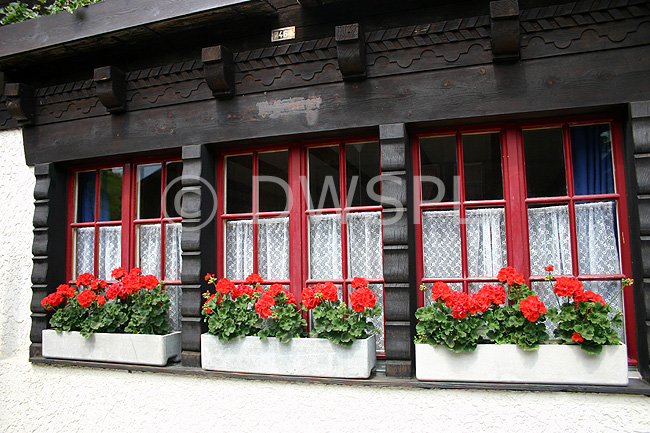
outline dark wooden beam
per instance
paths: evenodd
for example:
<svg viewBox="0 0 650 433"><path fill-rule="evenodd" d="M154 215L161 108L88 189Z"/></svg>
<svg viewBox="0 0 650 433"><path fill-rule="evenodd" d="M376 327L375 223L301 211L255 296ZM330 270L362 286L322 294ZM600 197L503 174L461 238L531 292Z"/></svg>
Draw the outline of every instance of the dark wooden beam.
<svg viewBox="0 0 650 433"><path fill-rule="evenodd" d="M98 97L100 101L110 113L118 113L126 110L126 84L124 72L117 68L112 66L105 66L94 70L94 80Z"/></svg>
<svg viewBox="0 0 650 433"><path fill-rule="evenodd" d="M366 78L366 58L365 39L363 31L359 24L354 24L337 26L335 29L335 38L337 45L338 66L344 80L349 81L358 80L362 80Z"/></svg>
<svg viewBox="0 0 650 433"><path fill-rule="evenodd" d="M4 89L4 93L7 99L6 103L9 114L17 121L19 125L29 125L33 122L34 116L34 112L36 103L34 97L34 89L26 84L18 83L7 83Z"/></svg>
<svg viewBox="0 0 650 433"><path fill-rule="evenodd" d="M227 47L221 46L207 47L202 49L202 60L204 67L205 78L208 86L212 91L213 96L218 99L225 99L232 98L235 94L234 72L235 68L233 58L233 54Z"/></svg>
<svg viewBox="0 0 650 433"><path fill-rule="evenodd" d="M520 35L519 10L518 0L501 0L490 2L491 40L493 57L495 62L511 61L519 60Z"/></svg>

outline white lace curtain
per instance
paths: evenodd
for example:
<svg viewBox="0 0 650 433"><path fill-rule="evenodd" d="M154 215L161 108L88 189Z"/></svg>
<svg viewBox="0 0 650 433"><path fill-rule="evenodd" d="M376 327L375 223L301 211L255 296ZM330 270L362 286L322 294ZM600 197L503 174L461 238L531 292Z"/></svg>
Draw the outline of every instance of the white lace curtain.
<svg viewBox="0 0 650 433"><path fill-rule="evenodd" d="M101 279L110 279L111 270L121 265L121 226L107 226L99 228L99 252L98 263L99 271L97 277ZM77 275L84 273L90 273L94 274L94 256L95 252L94 245L94 227L83 227L77 229L76 250L76 271Z"/></svg>
<svg viewBox="0 0 650 433"><path fill-rule="evenodd" d="M468 271L470 277L488 276L495 276L502 267L507 265L507 256L504 208L466 209L466 222ZM458 277L462 276L462 257L460 227L460 215L458 210L424 211L422 220L423 230L424 276L431 278Z"/></svg>
<svg viewBox="0 0 650 433"><path fill-rule="evenodd" d="M280 218L263 218L258 221L258 272L261 277L268 280L288 280L290 259L289 254L289 217ZM226 266L226 276L231 279L244 280L253 270L253 220L236 220L226 222L226 239L225 244Z"/></svg>

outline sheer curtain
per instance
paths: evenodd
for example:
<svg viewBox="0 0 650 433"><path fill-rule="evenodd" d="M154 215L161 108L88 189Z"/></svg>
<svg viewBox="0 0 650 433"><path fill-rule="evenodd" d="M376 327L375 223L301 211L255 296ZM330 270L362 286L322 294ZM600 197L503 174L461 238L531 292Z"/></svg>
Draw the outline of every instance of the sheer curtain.
<svg viewBox="0 0 650 433"><path fill-rule="evenodd" d="M382 221L380 212L360 212L346 214L347 226L347 235L348 273L350 277L378 278L383 280ZM375 294L377 305L381 306L382 311L381 315L372 319L376 327L381 331L376 340L376 350L384 350L384 319L383 284L370 284L369 289Z"/></svg>
<svg viewBox="0 0 650 433"><path fill-rule="evenodd" d="M226 277L230 279L240 280L244 279L253 272L253 224L252 220L235 220L226 222L225 231L225 237Z"/></svg>
<svg viewBox="0 0 650 433"><path fill-rule="evenodd" d="M467 250L468 258L468 273L469 277L488 276L496 276L501 268L507 266L507 254L505 220L505 212L503 208L480 208L478 209L467 209L466 215Z"/></svg>
<svg viewBox="0 0 650 433"><path fill-rule="evenodd" d="M528 209L530 264L531 275L545 275L544 267L551 265L555 267L555 275L566 275L572 273L572 259L570 243L570 232L568 206L563 205L559 206L549 206L532 208Z"/></svg>
<svg viewBox="0 0 650 433"><path fill-rule="evenodd" d="M160 224L144 224L138 226L139 234L139 267L144 274L151 274L161 278L160 272L161 264L161 247L160 243L161 239L160 231L161 229Z"/></svg>
<svg viewBox="0 0 650 433"><path fill-rule="evenodd" d="M90 273L94 274L94 227L81 227L76 229L76 274L74 277L84 273Z"/></svg>
<svg viewBox="0 0 650 433"><path fill-rule="evenodd" d="M322 215L309 215L309 238L310 242L309 247L310 255L309 266L311 279L321 279L325 280L342 278L342 258L341 235L341 218L340 214L326 214Z"/></svg>
<svg viewBox="0 0 650 433"><path fill-rule="evenodd" d="M575 204L579 267L581 274L617 274L621 272L617 235L616 212L615 204L611 202L594 202Z"/></svg>
<svg viewBox="0 0 650 433"><path fill-rule="evenodd" d="M440 277L458 277L462 276L462 253L460 237L460 215L458 210L445 210L441 211L424 211L422 215L423 245L424 271L424 276L433 278Z"/></svg>
<svg viewBox="0 0 650 433"><path fill-rule="evenodd" d="M290 278L289 271L290 258L289 253L289 217L283 217L281 218L268 218L260 219L258 225L258 273L262 278L272 280L287 280Z"/></svg>
<svg viewBox="0 0 650 433"><path fill-rule="evenodd" d="M121 266L121 226L108 226L99 228L99 257L98 264L99 266L98 279L111 279L111 273L114 268Z"/></svg>

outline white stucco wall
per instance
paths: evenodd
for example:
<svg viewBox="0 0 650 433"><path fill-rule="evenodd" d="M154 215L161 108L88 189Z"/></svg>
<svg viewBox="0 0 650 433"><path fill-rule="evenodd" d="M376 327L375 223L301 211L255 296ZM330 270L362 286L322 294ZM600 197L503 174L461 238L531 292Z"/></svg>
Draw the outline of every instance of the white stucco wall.
<svg viewBox="0 0 650 433"><path fill-rule="evenodd" d="M607 431L650 432L650 398L634 396L564 393L399 389L239 380L82 368L33 365L28 362L30 289L33 198L33 170L25 166L20 131L0 131L0 141L4 162L0 167L0 309L0 432L103 432L294 431L345 432L349 431L424 432L603 432Z"/></svg>

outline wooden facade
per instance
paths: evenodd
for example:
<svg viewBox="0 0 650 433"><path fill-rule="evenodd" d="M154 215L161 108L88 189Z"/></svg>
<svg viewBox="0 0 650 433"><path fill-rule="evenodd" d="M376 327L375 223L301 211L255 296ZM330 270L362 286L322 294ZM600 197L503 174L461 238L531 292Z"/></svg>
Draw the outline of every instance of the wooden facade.
<svg viewBox="0 0 650 433"><path fill-rule="evenodd" d="M545 1L510 0L459 2L308 0L197 0L178 2L171 0L107 0L71 14L66 13L0 28L0 129L22 127L27 164L36 167L31 353L34 357L40 354L40 336L48 318L39 301L65 279L67 174L74 165L146 156L181 156L185 188L192 192L183 199L183 210L201 217L183 220L183 227L201 226L214 203L202 179L215 186L217 153L224 149L244 149L272 144L366 135L379 137L382 175L402 180L384 184L383 219L399 213L404 217L383 230L386 374L407 377L412 374L414 317L417 301L411 136L424 129L589 116L617 117L622 127L630 238L629 249L635 282L632 294L639 370L649 380L650 295L650 2L641 0ZM200 367L200 335L204 328L200 311L204 275L215 270L217 233L214 223L197 231L183 230L182 307L183 365ZM296 26L295 40L271 42L272 29Z"/></svg>

